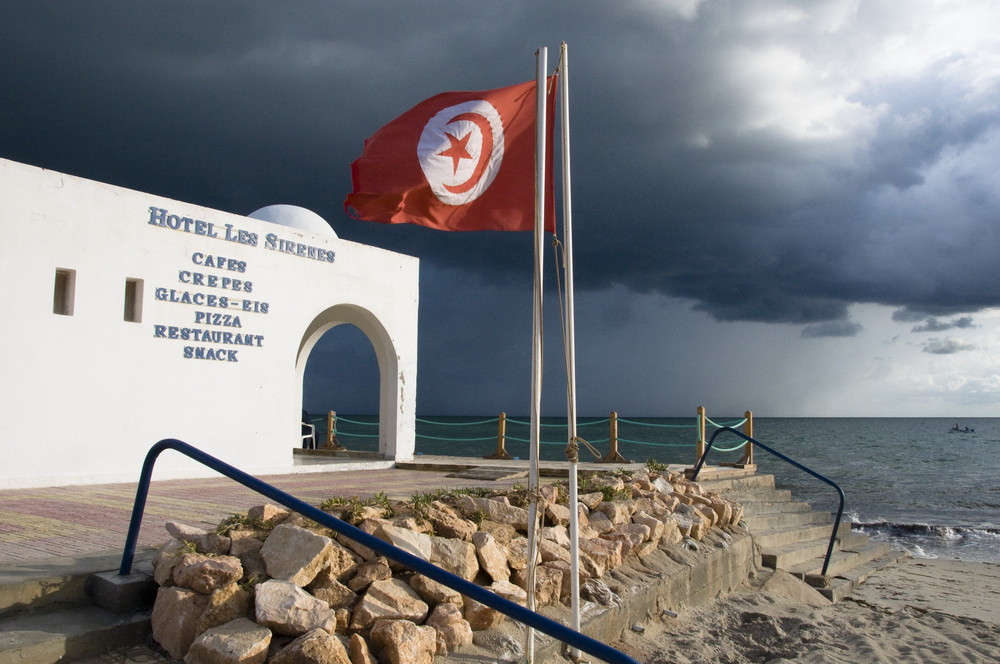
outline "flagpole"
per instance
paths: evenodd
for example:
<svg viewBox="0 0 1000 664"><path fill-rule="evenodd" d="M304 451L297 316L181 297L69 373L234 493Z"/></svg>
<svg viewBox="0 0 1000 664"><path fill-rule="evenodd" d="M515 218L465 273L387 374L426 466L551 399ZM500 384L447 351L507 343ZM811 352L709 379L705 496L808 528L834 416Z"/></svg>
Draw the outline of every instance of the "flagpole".
<svg viewBox="0 0 1000 664"><path fill-rule="evenodd" d="M542 271L544 244L546 174L545 170L546 122L546 89L547 47L540 47L536 53L536 125L534 263L533 332L530 434L529 439L529 493L530 499L528 523L527 572L527 609L535 611L535 579L537 548L539 473L538 462L540 439L540 420L542 381ZM534 630L529 626L526 631L526 662L530 664L534 661Z"/></svg>
<svg viewBox="0 0 1000 664"><path fill-rule="evenodd" d="M571 600L572 628L580 633L579 539L578 480L577 474L579 451L577 439L577 422L574 294L570 154L568 51L565 41L561 45L559 72L559 94L561 137L563 222L566 302L565 311L565 340L567 393L568 439L567 455L569 463L568 476L569 484L571 577ZM579 651L574 649L570 655L575 659L579 657Z"/></svg>

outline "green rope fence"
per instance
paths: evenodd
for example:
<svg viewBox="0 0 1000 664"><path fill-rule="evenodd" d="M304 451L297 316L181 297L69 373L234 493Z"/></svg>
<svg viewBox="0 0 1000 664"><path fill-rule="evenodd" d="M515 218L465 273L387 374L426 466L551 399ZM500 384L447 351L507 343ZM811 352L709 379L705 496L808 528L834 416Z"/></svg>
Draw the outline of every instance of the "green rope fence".
<svg viewBox="0 0 1000 664"><path fill-rule="evenodd" d="M419 428L415 433L416 441L428 443L434 450L434 443L448 443L450 448L444 452L435 449L432 454L444 453L459 456L478 456L484 443L497 441L501 437L500 448L505 441L517 445L530 445L530 438L509 433L505 427L530 427L530 421L503 416L492 418L454 421L424 418L415 418ZM694 447L696 440L670 441L671 436L676 438L678 431L692 430L697 438L699 429L698 417L691 423L652 422L620 417L613 413L610 417L577 422L577 432L596 426L611 426L611 435L605 434L600 437L588 437L581 434L581 438L591 445L609 446L611 450L603 461L622 461L617 446L622 444L643 449L681 449ZM349 425L348 429L379 427L377 419L368 421L338 416L334 420L334 434L339 439L355 440L361 445L378 438L379 434L353 430L345 431L339 424ZM706 427L741 427L749 421L747 417L727 422L716 422L703 415L703 408L698 411ZM618 434L618 426L634 428L636 432L662 430L665 435L656 439L656 434L644 434L640 437L626 437ZM480 430L470 431L468 435L438 435L432 427L464 427ZM542 422L538 425L546 431L562 429L568 431L566 422ZM730 448L714 447L717 452L732 452L745 450L746 443L742 441ZM538 444L550 447L568 445L565 440L540 440ZM323 417L310 417L310 421L318 425L327 419ZM492 425L498 427L486 435L483 429ZM321 434L320 429L317 425L317 438Z"/></svg>

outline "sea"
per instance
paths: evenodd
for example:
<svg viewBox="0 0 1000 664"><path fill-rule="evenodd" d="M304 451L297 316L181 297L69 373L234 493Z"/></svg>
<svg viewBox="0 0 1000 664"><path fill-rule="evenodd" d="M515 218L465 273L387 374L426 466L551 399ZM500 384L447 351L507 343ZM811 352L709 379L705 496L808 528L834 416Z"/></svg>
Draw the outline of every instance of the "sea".
<svg viewBox="0 0 1000 664"><path fill-rule="evenodd" d="M752 438L839 484L846 496L844 518L875 540L887 541L917 557L1000 563L1000 418L756 418ZM618 416L618 452L631 461L693 465L695 461L696 418L658 418ZM498 417L488 415L480 417L417 417L416 454L482 457L496 450ZM791 489L794 499L810 502L815 509L836 512L839 498L834 488L758 447L754 457L760 473L774 474L778 487ZM711 417L705 437L718 433L707 463L737 461L743 440L723 427L743 428L742 417ZM336 428L339 442L352 450L377 450L374 416L339 416ZM539 459L565 460L566 435L565 418L543 417ZM608 454L610 435L608 417L580 417L577 434L592 445L601 456ZM517 458L528 459L528 416L506 419L506 451ZM593 454L581 448L580 461L596 460Z"/></svg>

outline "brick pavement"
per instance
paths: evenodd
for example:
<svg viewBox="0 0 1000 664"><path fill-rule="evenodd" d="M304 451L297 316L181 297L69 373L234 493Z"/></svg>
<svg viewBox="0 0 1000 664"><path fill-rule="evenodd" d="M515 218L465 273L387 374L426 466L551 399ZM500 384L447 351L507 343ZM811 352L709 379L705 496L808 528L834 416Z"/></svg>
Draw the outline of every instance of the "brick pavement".
<svg viewBox="0 0 1000 664"><path fill-rule="evenodd" d="M135 483L0 490L0 565L16 565L59 556L75 556L120 551L124 545L136 489ZM164 523L171 520L211 529L225 517L266 501L264 497L225 477L201 479L154 481L151 486L138 542L140 547L161 545L167 538ZM482 481L450 478L444 470L407 470L406 469L358 470L267 476L259 478L308 503L317 505L332 496L369 497L380 491L397 500L441 488L455 488L483 485ZM508 487L514 482L501 480L487 484L501 488Z"/></svg>

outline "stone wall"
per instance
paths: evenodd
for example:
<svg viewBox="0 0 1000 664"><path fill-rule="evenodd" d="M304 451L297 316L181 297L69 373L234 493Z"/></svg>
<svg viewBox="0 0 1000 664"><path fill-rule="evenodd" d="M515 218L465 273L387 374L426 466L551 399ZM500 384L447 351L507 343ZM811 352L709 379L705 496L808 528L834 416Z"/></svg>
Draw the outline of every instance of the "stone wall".
<svg viewBox="0 0 1000 664"><path fill-rule="evenodd" d="M169 523L170 538L153 561L159 589L152 616L153 636L170 655L189 664L232 662L309 662L343 664L400 664L492 659L500 661L523 659L523 627L498 612L406 568L345 537L277 507L264 505L228 519L211 533ZM637 620L717 594L745 580L752 561L752 542L740 524L742 508L669 471L640 471L582 478L579 498L581 610L587 635L608 642ZM522 605L527 601L527 492L518 488L505 492L456 492L416 496L410 501L366 500L327 501L323 508L374 536ZM535 602L540 613L567 622L570 592L569 511L564 485L540 487ZM560 646L540 634L537 652L555 657Z"/></svg>

